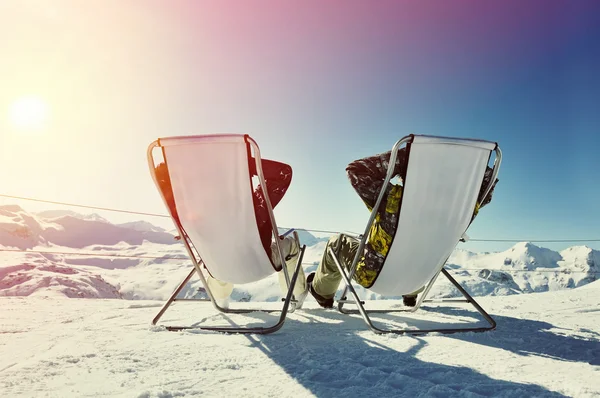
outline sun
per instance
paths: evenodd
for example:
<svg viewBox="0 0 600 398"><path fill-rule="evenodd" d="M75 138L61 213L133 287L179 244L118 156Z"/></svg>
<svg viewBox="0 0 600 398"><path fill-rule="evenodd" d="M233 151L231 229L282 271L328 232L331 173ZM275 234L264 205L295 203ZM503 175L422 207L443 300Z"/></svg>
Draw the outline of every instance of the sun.
<svg viewBox="0 0 600 398"><path fill-rule="evenodd" d="M29 132L41 131L46 125L49 115L49 108L46 102L42 98L31 96L18 98L11 106L9 110L9 115L11 123L17 130Z"/></svg>

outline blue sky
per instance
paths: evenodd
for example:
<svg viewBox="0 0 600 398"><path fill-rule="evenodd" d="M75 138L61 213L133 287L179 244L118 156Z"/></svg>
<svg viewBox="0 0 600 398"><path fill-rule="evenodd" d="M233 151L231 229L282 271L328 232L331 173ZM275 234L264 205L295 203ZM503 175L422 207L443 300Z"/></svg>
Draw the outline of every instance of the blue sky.
<svg viewBox="0 0 600 398"><path fill-rule="evenodd" d="M248 133L257 140L265 157L289 162L295 170L292 187L276 211L280 225L319 229L361 231L369 215L345 177L344 167L354 159L390 149L396 140L409 133L481 138L499 142L505 156L494 201L482 211L468 233L475 238L526 239L565 239L600 238L598 159L600 115L600 3L590 1L472 2L380 2L377 7L356 1L323 3L310 1L295 5L264 1L243 3L176 1L169 7L158 1L124 3L113 0L82 5L71 0L61 0L45 7L35 7L29 1L0 4L0 87L0 176L2 193L60 201L165 213L144 162L146 146L157 137L222 132ZM27 135L10 125L8 110L19 97L34 95L47 102L50 116L43 132ZM461 246L477 250L505 250L511 243L472 243ZM557 250L578 243L540 244ZM26 209L37 210L42 206L21 202ZM118 221L127 217L101 213ZM600 242L586 244L600 250Z"/></svg>

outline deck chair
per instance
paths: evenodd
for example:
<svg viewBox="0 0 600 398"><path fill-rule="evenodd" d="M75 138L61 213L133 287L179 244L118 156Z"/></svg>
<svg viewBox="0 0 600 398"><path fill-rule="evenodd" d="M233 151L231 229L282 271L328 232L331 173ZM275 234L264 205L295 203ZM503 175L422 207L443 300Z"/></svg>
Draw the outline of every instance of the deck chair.
<svg viewBox="0 0 600 398"><path fill-rule="evenodd" d="M501 151L496 143L478 140L415 135L409 135L398 141L393 147L386 177L383 187L387 186L392 177L398 149L406 144L407 156L407 166L396 233L380 274L368 290L384 296L406 295L424 288L417 301L416 305L408 310L366 310L351 282L377 211L385 193L385 189L381 190L366 227L354 260L348 272L340 263L335 248L327 248L342 275L345 285L338 304L339 311L347 314L359 312L370 329L376 333L419 334L432 332L451 333L466 331L483 331L495 329L496 324L493 319L443 267L458 243L466 238L466 231L471 223L487 166L491 158L492 150L496 153L491 179L484 191L482 200L489 195L497 176L501 162ZM386 329L375 326L367 314L377 312L418 311L441 272L465 298L435 301L471 303L488 323L490 327L446 328L423 330L399 329ZM344 309L344 304L357 304L358 310ZM354 300L348 300L347 291L352 294Z"/></svg>
<svg viewBox="0 0 600 398"><path fill-rule="evenodd" d="M191 271L175 290L152 321L154 326L173 302L187 300L176 297L195 274L199 277L215 309L223 313L276 312L281 311L279 321L272 325L254 327L232 326L216 327L210 326L167 326L167 330L202 329L230 333L256 333L263 334L275 332L282 327L288 312L293 312L297 302L292 293L300 270L305 247L301 247L294 273L290 278L286 265L276 269L263 247L258 230L252 195L253 185L248 162L255 162L260 185L265 187L259 147L253 139L247 135L224 134L220 135L188 136L162 138L150 144L147 155L151 174L172 218L193 265ZM232 309L219 304L211 291L204 272L220 281L235 284L243 284L259 281L278 271L284 273L288 291L281 310L273 311L262 309ZM157 178L154 149L161 149L171 186L171 192L164 191ZM269 197L265 193L264 197L272 225L272 230L281 264L286 264L281 247L277 226ZM165 195L171 195L175 210L170 207ZM297 232L295 236L300 248Z"/></svg>

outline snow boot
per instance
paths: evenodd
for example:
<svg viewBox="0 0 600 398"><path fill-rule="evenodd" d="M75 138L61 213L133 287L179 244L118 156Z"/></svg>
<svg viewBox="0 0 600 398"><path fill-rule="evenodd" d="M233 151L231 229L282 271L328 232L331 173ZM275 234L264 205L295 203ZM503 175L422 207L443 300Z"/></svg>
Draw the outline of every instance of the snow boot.
<svg viewBox="0 0 600 398"><path fill-rule="evenodd" d="M314 278L315 274L314 272L308 275L306 282L308 289L308 290L322 308L333 308L334 300L333 298L325 298L318 294L314 289L312 285L312 282Z"/></svg>

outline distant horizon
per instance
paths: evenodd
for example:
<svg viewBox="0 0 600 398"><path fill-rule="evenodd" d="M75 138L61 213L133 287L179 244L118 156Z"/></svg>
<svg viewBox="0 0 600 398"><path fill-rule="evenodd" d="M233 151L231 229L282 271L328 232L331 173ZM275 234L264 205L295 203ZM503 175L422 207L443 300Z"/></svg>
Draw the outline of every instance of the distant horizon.
<svg viewBox="0 0 600 398"><path fill-rule="evenodd" d="M36 214L44 212L59 211L72 212L82 216L97 215L116 225L134 222L146 222L163 229L168 232L172 232L176 229L170 217L159 217L143 216L135 214L119 214L109 211L70 207L61 208L59 207L49 208L42 205L36 210L32 210L28 206L15 202L5 204L0 196L0 208L4 206L18 206L26 212ZM490 253L503 252L511 248L520 243L531 243L536 246L542 248L549 249L556 252L560 252L572 247L588 247L593 250L600 251L600 242L579 241L575 242L543 242L532 240L516 240L509 242L473 242L459 243L456 248L470 251L476 253ZM304 229L316 238L331 237L334 234L327 232L319 232L315 229L310 229L303 226L278 225L279 228L289 228ZM477 249L477 246L483 244L487 247L491 244L495 245L499 248L495 250L483 250ZM472 236L467 232L470 238L477 239L485 239L487 238ZM361 233L364 231L337 231L340 232L348 232Z"/></svg>

